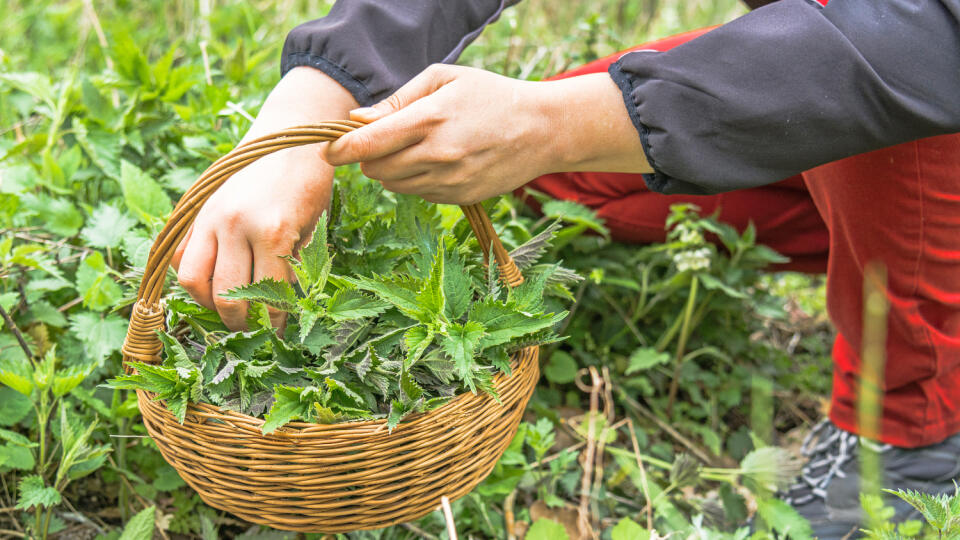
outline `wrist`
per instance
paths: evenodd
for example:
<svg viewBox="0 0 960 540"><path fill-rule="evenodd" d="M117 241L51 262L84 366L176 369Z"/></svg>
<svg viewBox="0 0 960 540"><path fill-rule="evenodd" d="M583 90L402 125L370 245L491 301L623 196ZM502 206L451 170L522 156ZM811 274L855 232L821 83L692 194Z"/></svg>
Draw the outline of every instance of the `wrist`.
<svg viewBox="0 0 960 540"><path fill-rule="evenodd" d="M347 119L349 111L359 106L355 99L344 87L324 73L311 67L298 67L289 71L276 85L264 102L254 122L243 138L242 142L286 128L332 120Z"/></svg>
<svg viewBox="0 0 960 540"><path fill-rule="evenodd" d="M553 172L591 171L600 172L648 173L652 171L642 147L639 136L630 118L620 90L605 72L544 83L542 102L546 110L540 113L546 118L552 132L551 159L555 165Z"/></svg>

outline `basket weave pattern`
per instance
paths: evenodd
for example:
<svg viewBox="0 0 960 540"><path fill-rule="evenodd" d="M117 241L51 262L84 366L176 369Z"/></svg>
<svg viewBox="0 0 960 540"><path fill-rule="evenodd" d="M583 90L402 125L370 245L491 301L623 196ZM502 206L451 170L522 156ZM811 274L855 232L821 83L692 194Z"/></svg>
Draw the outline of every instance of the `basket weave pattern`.
<svg viewBox="0 0 960 540"><path fill-rule="evenodd" d="M514 436L539 375L537 347L528 347L512 356L513 375L493 377L500 403L487 395L463 394L439 408L404 421L389 434L384 420L331 424L291 423L266 436L261 433L263 420L208 404L190 404L183 425L149 393L138 391L138 401L146 428L167 460L206 503L246 520L284 530L333 533L379 528L416 519L436 509L444 495L452 500L465 495L487 476ZM265 154L299 145L330 141L361 125L353 122L333 122L285 130L244 144L214 163L182 197L151 249L123 349L124 361L159 363L162 346L155 332L165 324L161 299L164 278L174 251L205 201L234 173ZM462 207L485 254L490 248L507 283L516 286L524 279L496 235L480 204Z"/></svg>

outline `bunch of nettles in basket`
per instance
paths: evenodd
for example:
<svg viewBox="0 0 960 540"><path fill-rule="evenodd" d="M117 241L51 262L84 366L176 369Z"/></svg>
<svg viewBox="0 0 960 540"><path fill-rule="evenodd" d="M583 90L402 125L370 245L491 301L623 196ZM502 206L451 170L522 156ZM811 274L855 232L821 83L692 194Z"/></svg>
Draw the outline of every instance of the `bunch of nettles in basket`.
<svg viewBox="0 0 960 540"><path fill-rule="evenodd" d="M191 301L181 290L166 299L169 332L160 332L165 358L161 365L132 364L137 372L111 380L112 387L145 390L156 394L182 423L189 402L206 402L254 416L265 415L264 434L294 420L328 423L386 417L391 430L406 416L435 408L462 391L495 393L491 380L497 372L510 373L510 354L520 348L558 340L554 328L567 312L546 313L545 296L570 299L569 285L580 277L557 264L537 264L559 226L555 223L511 252L527 281L512 290L501 282L496 264L485 265L465 218L452 223L436 206L411 196L387 194L377 183L355 182L341 188L330 215L321 218L309 244L290 260L296 275L296 284L267 279L231 291L225 296L250 302L247 332L230 332L215 314ZM271 325L269 308L289 313L282 338Z"/></svg>

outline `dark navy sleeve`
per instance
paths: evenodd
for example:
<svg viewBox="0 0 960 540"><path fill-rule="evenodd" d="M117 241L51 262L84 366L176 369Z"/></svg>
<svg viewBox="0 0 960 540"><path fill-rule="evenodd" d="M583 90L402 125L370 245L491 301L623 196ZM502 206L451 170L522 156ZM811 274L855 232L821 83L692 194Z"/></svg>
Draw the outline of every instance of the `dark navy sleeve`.
<svg viewBox="0 0 960 540"><path fill-rule="evenodd" d="M319 69L343 85L361 105L370 105L385 98L432 63L454 63L467 45L479 35L486 26L495 21L503 10L520 0L338 0L326 17L300 25L290 32L283 47L281 66L282 75L296 66L309 66Z"/></svg>
<svg viewBox="0 0 960 540"><path fill-rule="evenodd" d="M687 43L665 52L642 51L626 54L608 70L623 93L625 104L655 173L646 177L651 189L666 193L712 193L756 186L777 181L826 162L912 140L960 130L960 0L834 0L825 7L809 0L782 0L759 9Z"/></svg>

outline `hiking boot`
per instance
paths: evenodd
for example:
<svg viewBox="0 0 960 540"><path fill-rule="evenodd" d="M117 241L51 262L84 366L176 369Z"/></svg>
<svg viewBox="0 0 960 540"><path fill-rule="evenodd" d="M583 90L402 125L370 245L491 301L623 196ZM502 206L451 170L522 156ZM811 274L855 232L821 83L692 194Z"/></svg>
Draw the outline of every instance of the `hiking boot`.
<svg viewBox="0 0 960 540"><path fill-rule="evenodd" d="M869 447L879 453L883 471L883 488L898 489L911 489L932 494L953 494L955 490L954 480L960 478L960 434L953 435L941 443L920 448L908 449L873 442L841 429L827 419L813 428L804 441L801 452L808 459L797 482L779 497L792 506L810 522L816 538L827 540L862 538L861 528L866 527L860 503L860 454L863 447ZM885 505L895 508L894 522L922 518L918 512L900 498L883 493Z"/></svg>

